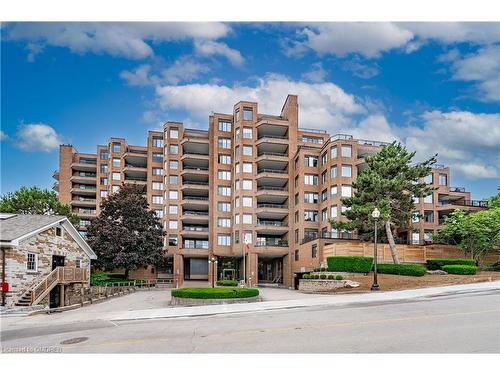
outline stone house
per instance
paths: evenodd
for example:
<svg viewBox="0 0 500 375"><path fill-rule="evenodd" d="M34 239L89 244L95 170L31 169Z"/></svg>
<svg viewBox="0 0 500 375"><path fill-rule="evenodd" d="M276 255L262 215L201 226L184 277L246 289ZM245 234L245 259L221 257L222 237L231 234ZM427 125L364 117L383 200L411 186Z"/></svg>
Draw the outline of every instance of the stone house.
<svg viewBox="0 0 500 375"><path fill-rule="evenodd" d="M0 268L2 284L2 306L27 306L37 304L49 305L54 307L63 305L65 289L73 284L88 284L90 279L90 267L91 259L96 259L96 255L69 220L64 216L9 214L0 213Z"/></svg>

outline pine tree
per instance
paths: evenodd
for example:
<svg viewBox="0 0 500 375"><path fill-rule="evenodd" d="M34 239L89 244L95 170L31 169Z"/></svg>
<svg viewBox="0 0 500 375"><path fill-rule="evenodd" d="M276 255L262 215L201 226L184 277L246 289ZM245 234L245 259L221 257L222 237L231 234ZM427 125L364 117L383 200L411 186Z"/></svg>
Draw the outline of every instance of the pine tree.
<svg viewBox="0 0 500 375"><path fill-rule="evenodd" d="M366 157L367 168L363 170L352 185L354 192L352 197L342 199L342 204L348 208L343 214L351 221L343 223L331 222L332 227L342 230L357 230L359 234L368 233L373 233L374 224L371 214L376 206L381 212L380 220L383 224L386 236L389 243L394 263L398 264L399 260L394 238L397 229L406 229L409 225L414 205L413 197L421 197L429 195L433 190L421 180L432 172L432 164L435 164L437 155L421 163L411 163L416 152L410 152L399 143L394 142L382 148L378 153Z"/></svg>
<svg viewBox="0 0 500 375"><path fill-rule="evenodd" d="M143 266L160 264L163 260L162 239L163 231L160 223L153 210L149 210L143 187L135 185L122 185L120 190L103 201L100 214L91 224L88 229L87 240L89 244L93 249L98 257L95 265L99 268L107 270L124 269L127 277L129 272Z"/></svg>

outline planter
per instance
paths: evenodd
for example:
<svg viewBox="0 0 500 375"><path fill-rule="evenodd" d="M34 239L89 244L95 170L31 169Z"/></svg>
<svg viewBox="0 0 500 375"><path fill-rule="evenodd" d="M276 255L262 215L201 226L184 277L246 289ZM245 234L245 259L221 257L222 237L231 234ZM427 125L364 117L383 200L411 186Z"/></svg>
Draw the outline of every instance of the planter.
<svg viewBox="0 0 500 375"><path fill-rule="evenodd" d="M353 281L347 280L309 279L300 279L299 284L299 291L306 293L324 293L333 292L340 289L347 288L354 288L359 286L359 283Z"/></svg>
<svg viewBox="0 0 500 375"><path fill-rule="evenodd" d="M194 306L215 305L219 305L239 303L243 303L260 302L260 296L241 298L214 299L208 299L188 298L174 297L172 296L171 300L170 305L175 306Z"/></svg>

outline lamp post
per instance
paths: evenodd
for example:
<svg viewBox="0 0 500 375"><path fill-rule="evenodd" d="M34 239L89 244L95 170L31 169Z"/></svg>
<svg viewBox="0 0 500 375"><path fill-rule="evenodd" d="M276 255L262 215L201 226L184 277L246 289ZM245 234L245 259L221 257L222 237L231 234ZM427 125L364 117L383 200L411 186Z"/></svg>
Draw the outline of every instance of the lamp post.
<svg viewBox="0 0 500 375"><path fill-rule="evenodd" d="M211 271L212 277L211 276L212 281L212 288L214 288L215 284L215 276L216 272L215 271L217 263L217 259L214 257L212 257L208 259L209 266L212 265L212 273Z"/></svg>
<svg viewBox="0 0 500 375"><path fill-rule="evenodd" d="M375 222L374 235L374 262L373 283L370 290L375 291L379 290L379 286L377 280L377 227L377 223L380 216L380 212L376 207L372 212L372 218L373 218Z"/></svg>

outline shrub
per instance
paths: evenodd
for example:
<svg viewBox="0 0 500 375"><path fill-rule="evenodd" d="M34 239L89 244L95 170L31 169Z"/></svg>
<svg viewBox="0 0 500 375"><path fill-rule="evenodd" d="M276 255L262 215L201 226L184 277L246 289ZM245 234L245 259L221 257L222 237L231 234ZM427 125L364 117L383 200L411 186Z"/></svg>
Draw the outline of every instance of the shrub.
<svg viewBox="0 0 500 375"><path fill-rule="evenodd" d="M216 284L218 285L216 286L224 286L233 287L238 286L238 281L236 280L217 280Z"/></svg>
<svg viewBox="0 0 500 375"><path fill-rule="evenodd" d="M382 274L392 274L410 276L422 276L426 274L426 267L416 264L379 264L377 267L377 271Z"/></svg>
<svg viewBox="0 0 500 375"><path fill-rule="evenodd" d="M103 272L94 272L96 273L91 273L90 280L91 285L99 285L109 280L108 274Z"/></svg>
<svg viewBox="0 0 500 375"><path fill-rule="evenodd" d="M313 276L309 274L305 274L301 277L304 279L311 279L312 277Z"/></svg>
<svg viewBox="0 0 500 375"><path fill-rule="evenodd" d="M313 275L314 280L315 279L319 279L319 275L315 274L317 275Z"/></svg>
<svg viewBox="0 0 500 375"><path fill-rule="evenodd" d="M313 272L314 271L315 272L319 272L322 270L319 268L314 268Z"/></svg>
<svg viewBox="0 0 500 375"><path fill-rule="evenodd" d="M337 280L343 280L343 276L341 275L336 275L335 278Z"/></svg>
<svg viewBox="0 0 500 375"><path fill-rule="evenodd" d="M448 265L462 265L475 266L476 264L474 260L470 259L452 259L444 258L442 259L428 259L426 263L427 268L430 270L435 270L442 269L443 266Z"/></svg>
<svg viewBox="0 0 500 375"><path fill-rule="evenodd" d="M179 289L173 289L170 294L174 297L184 298L205 299L221 299L244 298L254 297L259 295L258 289L250 288L183 288Z"/></svg>
<svg viewBox="0 0 500 375"><path fill-rule="evenodd" d="M331 271L344 272L363 273L367 273L371 271L373 259L372 257L352 256L334 256L327 258L328 270Z"/></svg>
<svg viewBox="0 0 500 375"><path fill-rule="evenodd" d="M327 277L327 275L325 274L321 274L320 277L320 279L326 279Z"/></svg>
<svg viewBox="0 0 500 375"><path fill-rule="evenodd" d="M328 278L330 280L336 279L335 278L335 276L333 275L328 275L327 279Z"/></svg>
<svg viewBox="0 0 500 375"><path fill-rule="evenodd" d="M467 275L472 275L476 274L477 270L477 266L467 265L446 265L442 267L442 270L450 274Z"/></svg>

